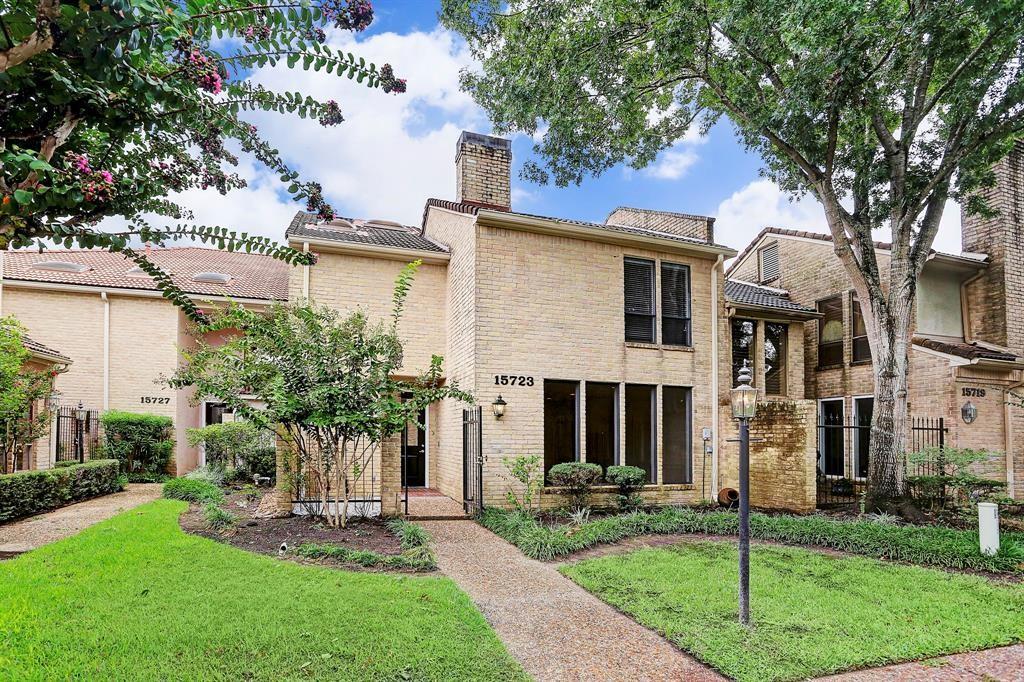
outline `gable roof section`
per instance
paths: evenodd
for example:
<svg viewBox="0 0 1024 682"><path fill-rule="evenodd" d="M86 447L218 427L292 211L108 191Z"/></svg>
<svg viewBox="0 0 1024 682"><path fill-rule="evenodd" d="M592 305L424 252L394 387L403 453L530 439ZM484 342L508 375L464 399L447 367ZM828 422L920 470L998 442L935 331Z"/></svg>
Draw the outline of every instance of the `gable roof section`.
<svg viewBox="0 0 1024 682"><path fill-rule="evenodd" d="M445 247L421 234L418 228L405 226L385 227L378 227L367 221L352 219L345 219L355 228L333 227L329 224L316 224L316 215L300 211L293 219L286 231L286 237L306 238L353 244L408 250L433 252L441 254L449 252Z"/></svg>
<svg viewBox="0 0 1024 682"><path fill-rule="evenodd" d="M622 225L598 223L505 210L498 211L492 208L472 203L466 203L433 198L427 200L423 216L423 226L425 226L427 214L431 206L455 212L476 215L483 211L528 219L546 221L593 230L597 237L600 233L613 234L624 234L639 237L674 241L684 245L691 245L707 247L733 253L732 248L699 239L676 234Z"/></svg>
<svg viewBox="0 0 1024 682"><path fill-rule="evenodd" d="M22 343L33 357L54 362L72 364L72 359L60 352L34 340L27 336L22 336Z"/></svg>
<svg viewBox="0 0 1024 682"><path fill-rule="evenodd" d="M197 247L150 248L148 258L170 275L173 282L186 293L193 295L208 295L265 300L286 300L288 292L288 275L291 266L270 256ZM4 256L4 280L39 282L110 288L157 291L157 287L149 276L142 274L128 275L135 264L120 254L99 250L46 250L39 251L9 251ZM32 267L37 263L56 260L86 265L90 268L82 272L46 270ZM221 272L231 276L229 283L195 282L192 277L203 272Z"/></svg>
<svg viewBox="0 0 1024 682"><path fill-rule="evenodd" d="M789 300L789 294L783 290L764 286L733 279L726 279L724 288L727 301L742 306L775 310L791 314L795 313L803 315L817 315L817 311L813 308L804 306Z"/></svg>

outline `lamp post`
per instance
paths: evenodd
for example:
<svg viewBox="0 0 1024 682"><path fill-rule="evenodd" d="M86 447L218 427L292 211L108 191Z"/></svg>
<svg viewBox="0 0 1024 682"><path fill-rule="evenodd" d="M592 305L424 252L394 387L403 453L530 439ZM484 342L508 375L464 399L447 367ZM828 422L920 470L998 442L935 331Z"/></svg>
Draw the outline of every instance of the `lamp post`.
<svg viewBox="0 0 1024 682"><path fill-rule="evenodd" d="M731 403L733 417L739 421L739 495L739 618L742 625L749 625L750 620L749 607L749 447L750 440L749 431L749 421L756 415L757 390L751 386L752 373L745 359L738 375L738 385L731 390Z"/></svg>

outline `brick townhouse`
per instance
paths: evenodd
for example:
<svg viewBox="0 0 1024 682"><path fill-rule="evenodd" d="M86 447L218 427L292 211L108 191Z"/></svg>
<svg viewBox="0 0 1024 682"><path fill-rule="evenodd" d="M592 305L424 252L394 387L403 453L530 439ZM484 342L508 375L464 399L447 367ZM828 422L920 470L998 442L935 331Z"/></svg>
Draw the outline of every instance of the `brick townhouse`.
<svg viewBox="0 0 1024 682"><path fill-rule="evenodd" d="M990 218L962 215L962 254L931 253L920 277L910 358L909 399L912 422L910 449L939 443L998 452L980 471L1005 483L1009 496L1024 496L1024 413L1012 405L1010 393L1022 387L1024 370L1024 143L1018 142L1012 153L995 167L996 184L984 194L998 214ZM867 456L874 387L870 352L857 298L827 235L766 227L729 267L728 277L790 292L790 299L817 310L819 318L804 325L805 395L817 402L819 429L819 497L828 497L860 486L867 471ZM889 244L875 243L880 270L887 273Z"/></svg>
<svg viewBox="0 0 1024 682"><path fill-rule="evenodd" d="M511 207L511 147L507 140L464 132L455 148L456 197L427 200L420 225L407 226L384 219L336 219L326 224L300 212L284 230L289 246L318 255L316 266L291 268L262 257L203 249L153 249L152 256L205 305L219 305L230 298L258 307L274 300L308 300L346 312L359 307L376 319L390 314L392 284L406 262L422 260L399 331L406 345L402 375L415 376L436 353L445 357L445 377L477 397L473 407L448 400L432 406L381 452L372 476L372 495L384 506L396 505L401 486L434 489L460 502L503 504L512 484L502 462L507 456L541 455L546 469L565 460L637 465L648 473L647 500L686 503L714 497L721 488L736 486L737 456L728 392L743 361L752 365L763 402L753 433L764 438L752 448L752 502L758 506L811 511L818 502L820 461L817 428L823 386L871 369L848 361L830 378L818 370L818 327L835 330L835 307L825 307L796 274L786 243L821 248L820 272L839 272L826 241L767 229L726 275L724 264L737 253L715 242L712 217L619 207L602 224L522 213ZM34 337L67 353L75 362L61 391L94 407L157 411L174 417L178 434L177 472L195 467L201 455L182 446L184 429L218 419L217 407L153 383L177 364L176 346L190 343L186 321L119 257L99 252L8 253L0 311L21 318ZM996 273L995 247L988 255L936 256L929 273ZM991 372L989 359L963 359L955 376ZM770 279L750 270L750 262L774 264L783 274ZM960 340L977 354L1010 353ZM948 346L958 340L930 329L930 339ZM769 234L778 245L775 257L761 253ZM979 425L994 417L977 399ZM843 341L844 362L857 341ZM985 315L985 325L998 326L999 315ZM561 503L557 495L544 494L545 505ZM980 308L964 308L969 319L982 314ZM948 332L949 315L934 320ZM969 286L990 286L984 278L974 278Z"/></svg>

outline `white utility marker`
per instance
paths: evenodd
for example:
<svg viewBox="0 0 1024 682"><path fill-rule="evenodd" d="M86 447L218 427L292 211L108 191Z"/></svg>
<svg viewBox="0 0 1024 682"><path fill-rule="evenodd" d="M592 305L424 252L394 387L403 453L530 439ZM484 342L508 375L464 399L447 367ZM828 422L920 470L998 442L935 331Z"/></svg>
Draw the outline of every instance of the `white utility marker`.
<svg viewBox="0 0 1024 682"><path fill-rule="evenodd" d="M979 533L980 550L982 554L990 556L995 555L999 549L999 516L998 505L994 503L978 503Z"/></svg>

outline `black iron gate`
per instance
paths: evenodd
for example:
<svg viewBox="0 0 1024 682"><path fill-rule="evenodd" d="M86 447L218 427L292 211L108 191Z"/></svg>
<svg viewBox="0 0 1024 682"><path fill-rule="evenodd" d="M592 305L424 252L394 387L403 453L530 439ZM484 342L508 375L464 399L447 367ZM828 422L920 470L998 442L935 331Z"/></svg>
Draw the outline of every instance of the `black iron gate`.
<svg viewBox="0 0 1024 682"><path fill-rule="evenodd" d="M482 408L478 407L463 410L463 458L464 508L467 514L477 514L483 509L482 478L483 474L482 433Z"/></svg>
<svg viewBox="0 0 1024 682"><path fill-rule="evenodd" d="M62 405L57 408L55 419L55 451L54 462L71 461L84 462L92 455L98 436L98 412L80 406Z"/></svg>

